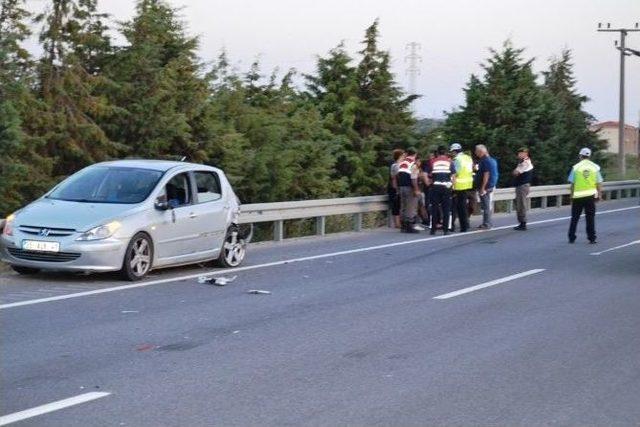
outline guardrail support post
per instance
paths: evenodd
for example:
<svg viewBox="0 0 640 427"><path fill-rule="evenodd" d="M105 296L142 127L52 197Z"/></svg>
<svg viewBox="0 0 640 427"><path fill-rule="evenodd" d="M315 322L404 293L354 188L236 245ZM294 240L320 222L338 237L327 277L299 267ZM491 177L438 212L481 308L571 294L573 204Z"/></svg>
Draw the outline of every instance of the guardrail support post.
<svg viewBox="0 0 640 427"><path fill-rule="evenodd" d="M548 207L548 198L547 196L543 196L541 199L541 208L544 209Z"/></svg>
<svg viewBox="0 0 640 427"><path fill-rule="evenodd" d="M282 241L284 238L284 224L283 220L276 220L278 221L274 221L274 229L273 227L274 232L274 236L273 236L275 241Z"/></svg>
<svg viewBox="0 0 640 427"><path fill-rule="evenodd" d="M358 232L362 231L362 221L363 217L362 213L355 213L353 217L353 227L354 231Z"/></svg>
<svg viewBox="0 0 640 427"><path fill-rule="evenodd" d="M556 198L556 206L557 208L561 208L562 207L562 203L563 199L562 195L557 195Z"/></svg>
<svg viewBox="0 0 640 427"><path fill-rule="evenodd" d="M507 213L512 213L514 204L514 202L513 200L509 200L507 206Z"/></svg>
<svg viewBox="0 0 640 427"><path fill-rule="evenodd" d="M320 236L324 236L325 235L326 221L326 217L322 216L318 217L316 217L316 235Z"/></svg>

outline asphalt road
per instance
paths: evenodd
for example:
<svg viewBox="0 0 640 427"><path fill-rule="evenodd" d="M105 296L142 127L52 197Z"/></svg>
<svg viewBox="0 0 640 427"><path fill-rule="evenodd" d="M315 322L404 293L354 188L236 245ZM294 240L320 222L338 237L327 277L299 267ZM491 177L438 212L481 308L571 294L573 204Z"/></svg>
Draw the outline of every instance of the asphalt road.
<svg viewBox="0 0 640 427"><path fill-rule="evenodd" d="M640 424L640 211L637 200L601 203L597 222L599 245L587 245L582 222L576 245L566 243L567 209L550 209L532 215L530 231L518 233L507 228L442 238L383 230L252 246L247 267L230 273L238 279L224 288L198 283L196 275L212 271L194 268L158 272L141 286L132 287L109 276L41 275L23 279L9 273L0 273L0 424L29 415L14 425L52 426L371 425L575 425L630 426ZM269 290L271 295L247 295L249 289ZM499 218L496 225L506 227L514 218Z"/></svg>

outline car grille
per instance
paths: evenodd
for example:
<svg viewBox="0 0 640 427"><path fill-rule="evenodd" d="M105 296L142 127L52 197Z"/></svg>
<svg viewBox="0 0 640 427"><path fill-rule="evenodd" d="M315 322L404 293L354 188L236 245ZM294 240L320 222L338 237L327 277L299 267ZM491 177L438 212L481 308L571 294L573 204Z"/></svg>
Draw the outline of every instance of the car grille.
<svg viewBox="0 0 640 427"><path fill-rule="evenodd" d="M38 226L21 225L18 228L20 231L26 234L48 237L62 237L72 235L77 231L75 229L63 228L54 228Z"/></svg>
<svg viewBox="0 0 640 427"><path fill-rule="evenodd" d="M7 248L8 253L16 258L32 261L51 262L67 262L72 261L80 257L81 253L63 252L48 252L28 251L17 248Z"/></svg>

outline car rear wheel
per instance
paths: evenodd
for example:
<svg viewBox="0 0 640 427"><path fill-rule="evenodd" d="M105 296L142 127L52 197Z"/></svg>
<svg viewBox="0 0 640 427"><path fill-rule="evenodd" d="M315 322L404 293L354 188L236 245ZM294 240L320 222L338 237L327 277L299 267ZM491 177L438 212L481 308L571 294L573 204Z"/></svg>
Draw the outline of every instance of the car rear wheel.
<svg viewBox="0 0 640 427"><path fill-rule="evenodd" d="M41 271L40 270L36 268L34 268L19 266L12 265L11 268L16 272L21 275L31 275L36 274Z"/></svg>
<svg viewBox="0 0 640 427"><path fill-rule="evenodd" d="M138 233L133 237L128 246L125 255L121 272L122 277L126 280L132 281L136 281L144 278L151 268L153 256L153 247L150 237L144 233Z"/></svg>
<svg viewBox="0 0 640 427"><path fill-rule="evenodd" d="M240 236L238 227L233 224L227 231L221 252L217 261L218 265L225 268L230 268L239 266L245 258L247 241L243 236Z"/></svg>

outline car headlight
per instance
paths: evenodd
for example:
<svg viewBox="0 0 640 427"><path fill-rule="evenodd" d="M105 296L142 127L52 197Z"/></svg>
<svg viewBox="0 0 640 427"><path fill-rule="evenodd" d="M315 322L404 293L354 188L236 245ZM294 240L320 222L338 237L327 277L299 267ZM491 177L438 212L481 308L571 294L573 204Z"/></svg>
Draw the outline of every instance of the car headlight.
<svg viewBox="0 0 640 427"><path fill-rule="evenodd" d="M3 230L3 234L7 236L13 236L13 222L15 219L15 213L13 213L8 216L5 220L5 222Z"/></svg>
<svg viewBox="0 0 640 427"><path fill-rule="evenodd" d="M75 240L82 241L88 241L105 239L110 237L121 227L121 223L117 221L112 222L96 227L84 233L79 237Z"/></svg>

